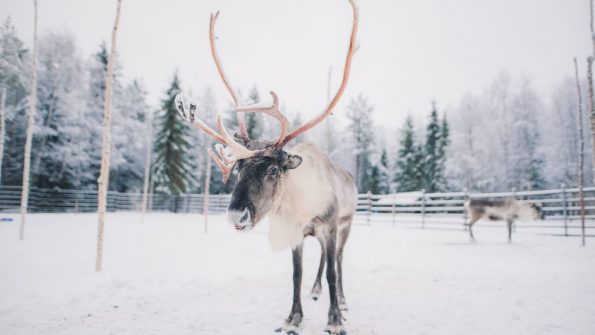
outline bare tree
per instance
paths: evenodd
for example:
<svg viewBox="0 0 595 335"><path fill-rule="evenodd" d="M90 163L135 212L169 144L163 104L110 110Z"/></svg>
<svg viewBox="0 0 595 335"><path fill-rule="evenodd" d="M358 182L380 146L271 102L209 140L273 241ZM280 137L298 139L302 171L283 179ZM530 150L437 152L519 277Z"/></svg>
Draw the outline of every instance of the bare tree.
<svg viewBox="0 0 595 335"><path fill-rule="evenodd" d="M588 95L590 118L591 124L592 153L593 171L594 169L593 177L595 183L595 109L593 85L592 70L593 60L595 56L595 34L593 20L593 0L590 0L590 29L591 33L592 45L593 50L591 55L587 59L587 71L588 91Z"/></svg>
<svg viewBox="0 0 595 335"><path fill-rule="evenodd" d="M34 23L33 40L32 63L32 72L31 89L29 99L28 120L26 138L24 153L23 178L21 197L21 203L20 211L21 215L20 230L20 240L24 240L26 217L28 206L29 186L31 154L32 140L33 136L34 116L36 110L37 90L37 33L38 11L37 0L34 0Z"/></svg>
<svg viewBox="0 0 595 335"><path fill-rule="evenodd" d="M3 157L4 148L5 126L5 111L6 90L3 86L0 90L0 182L1 184L2 176L2 169Z"/></svg>
<svg viewBox="0 0 595 335"><path fill-rule="evenodd" d="M103 244L105 216L107 201L107 193L109 181L110 153L111 140L110 136L111 128L113 77L113 72L116 50L116 39L120 16L121 4L121 0L117 0L117 9L116 16L111 38L111 47L107 65L107 71L105 83L104 108L103 133L103 147L100 175L98 181L98 230L97 247L96 270L98 273L102 268Z"/></svg>
<svg viewBox="0 0 595 335"><path fill-rule="evenodd" d="M582 116L582 97L580 84L578 72L578 67L576 58L574 58L575 73L576 79L577 91L578 99L579 133L579 170L578 168L579 197L580 213L582 233L582 246L585 246L585 215L584 194L583 190L584 184L584 144Z"/></svg>

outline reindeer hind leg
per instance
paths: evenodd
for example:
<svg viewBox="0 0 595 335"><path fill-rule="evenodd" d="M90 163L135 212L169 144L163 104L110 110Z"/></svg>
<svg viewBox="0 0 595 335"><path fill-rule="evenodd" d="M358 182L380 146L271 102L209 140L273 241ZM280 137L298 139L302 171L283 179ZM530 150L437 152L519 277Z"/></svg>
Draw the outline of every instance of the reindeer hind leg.
<svg viewBox="0 0 595 335"><path fill-rule="evenodd" d="M326 251L324 238L320 236L316 236L320 244L321 248L321 256L317 276L309 296L314 300L318 300L319 297L322 290L322 286L321 281L325 266L326 260Z"/></svg>
<svg viewBox="0 0 595 335"><path fill-rule="evenodd" d="M347 218L342 218L339 223L338 239L337 244L337 254L336 258L337 270L337 293L339 308L343 311L347 311L347 306L344 294L343 285L343 263L343 257L344 247L349 236L352 222L352 216Z"/></svg>

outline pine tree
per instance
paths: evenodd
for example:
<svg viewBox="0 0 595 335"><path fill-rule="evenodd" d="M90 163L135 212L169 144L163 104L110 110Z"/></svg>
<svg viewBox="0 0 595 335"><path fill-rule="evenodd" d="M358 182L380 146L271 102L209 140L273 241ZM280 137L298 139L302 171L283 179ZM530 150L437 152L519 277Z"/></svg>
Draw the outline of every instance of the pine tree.
<svg viewBox="0 0 595 335"><path fill-rule="evenodd" d="M161 113L154 145L155 159L154 165L155 167L154 177L155 189L159 192L174 194L185 193L193 179L192 168L189 158L188 152L191 148L189 137L190 130L188 125L179 117L175 105L175 97L180 91L180 84L177 74L175 74L169 89L167 90L166 97L162 102L162 106Z"/></svg>
<svg viewBox="0 0 595 335"><path fill-rule="evenodd" d="M78 57L78 53L72 36L67 33L48 33L39 40L39 53L37 95L37 105L36 130L33 140L32 162L31 171L32 185L41 188L70 188L79 187L80 175L84 173L90 158L86 149L82 143L88 133L80 131L89 125L81 114L85 112L80 110L80 106L84 104L84 86L80 84L84 79L82 60Z"/></svg>
<svg viewBox="0 0 595 335"><path fill-rule="evenodd" d="M402 132L402 137L395 168L396 172L394 180L397 186L397 192L403 192L418 191L423 189L423 167L424 159L422 146L416 143L413 121L412 117L409 115L406 120Z"/></svg>
<svg viewBox="0 0 595 335"><path fill-rule="evenodd" d="M369 131L374 128L371 117L373 111L373 107L369 105L368 100L363 95L359 94L356 99L351 99L347 109L347 117L350 122L349 126L353 139L355 147L355 160L356 162L355 177L359 192L367 192L369 188L372 169L372 165L370 159L373 147L373 132Z"/></svg>
<svg viewBox="0 0 595 335"><path fill-rule="evenodd" d="M424 150L425 157L424 168L424 187L427 192L434 192L437 190L438 172L438 167L440 158L439 154L440 138L440 128L436 106L435 102L432 102L432 110L430 114L430 121L427 127L426 134L426 138Z"/></svg>
<svg viewBox="0 0 595 335"><path fill-rule="evenodd" d="M31 64L30 54L25 47L23 42L19 39L15 28L9 16L0 27L0 87L6 88L5 107L5 140L1 184L6 185L19 185L22 179L23 164L24 158L25 133L27 120L26 116L27 108L27 98L29 94L30 68Z"/></svg>
<svg viewBox="0 0 595 335"><path fill-rule="evenodd" d="M450 143L450 131L446 115L444 115L441 123L440 132L440 139L438 143L438 147L437 152L438 156L436 168L436 192L445 191L449 188L448 187L446 176L446 171L447 149Z"/></svg>
<svg viewBox="0 0 595 335"><path fill-rule="evenodd" d="M379 168L379 194L386 194L390 192L390 183L389 168L388 155L386 149L383 148L378 168Z"/></svg>
<svg viewBox="0 0 595 335"><path fill-rule="evenodd" d="M263 115L260 113L246 113L245 117L246 123L246 129L249 139L258 139L263 133ZM256 87L253 87L248 97L248 105L254 104L258 104L260 101L260 96L258 91Z"/></svg>
<svg viewBox="0 0 595 335"><path fill-rule="evenodd" d="M144 133L147 129L146 122L148 118L148 106L146 100L146 93L139 81L134 81L126 86L119 95L119 100L115 101L115 110L112 137L111 165L110 178L110 189L122 192L140 191L143 179L143 171L145 155L144 147L144 143L139 135Z"/></svg>

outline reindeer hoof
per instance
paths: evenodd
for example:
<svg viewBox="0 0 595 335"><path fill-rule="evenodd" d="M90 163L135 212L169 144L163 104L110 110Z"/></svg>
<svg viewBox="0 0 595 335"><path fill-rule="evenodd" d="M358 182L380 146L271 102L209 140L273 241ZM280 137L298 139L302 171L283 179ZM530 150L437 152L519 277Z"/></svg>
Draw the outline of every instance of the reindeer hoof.
<svg viewBox="0 0 595 335"><path fill-rule="evenodd" d="M289 335L298 335L299 333L299 329L301 322L303 318L303 315L299 313L294 313L289 316L286 320L284 326L283 326L276 329L274 331L279 333L284 332Z"/></svg>
<svg viewBox="0 0 595 335"><path fill-rule="evenodd" d="M283 326L285 327L280 327L274 330L278 333L284 332L288 335L299 335L297 327L289 326Z"/></svg>
<svg viewBox="0 0 595 335"><path fill-rule="evenodd" d="M328 325L326 329L325 328L325 332L331 335L347 335L347 333L345 329L344 329L342 325Z"/></svg>
<svg viewBox="0 0 595 335"><path fill-rule="evenodd" d="M319 297L319 294L317 293L311 293L310 296L311 299L315 301L318 301Z"/></svg>

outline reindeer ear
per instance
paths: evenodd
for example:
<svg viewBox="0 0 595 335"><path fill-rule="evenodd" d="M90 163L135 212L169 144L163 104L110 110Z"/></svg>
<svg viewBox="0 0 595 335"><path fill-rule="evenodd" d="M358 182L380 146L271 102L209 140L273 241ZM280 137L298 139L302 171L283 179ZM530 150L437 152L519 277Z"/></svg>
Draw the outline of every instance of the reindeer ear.
<svg viewBox="0 0 595 335"><path fill-rule="evenodd" d="M296 155L287 155L287 157L284 161L283 163L283 167L286 169L294 169L298 167L302 162L302 158L300 156Z"/></svg>

